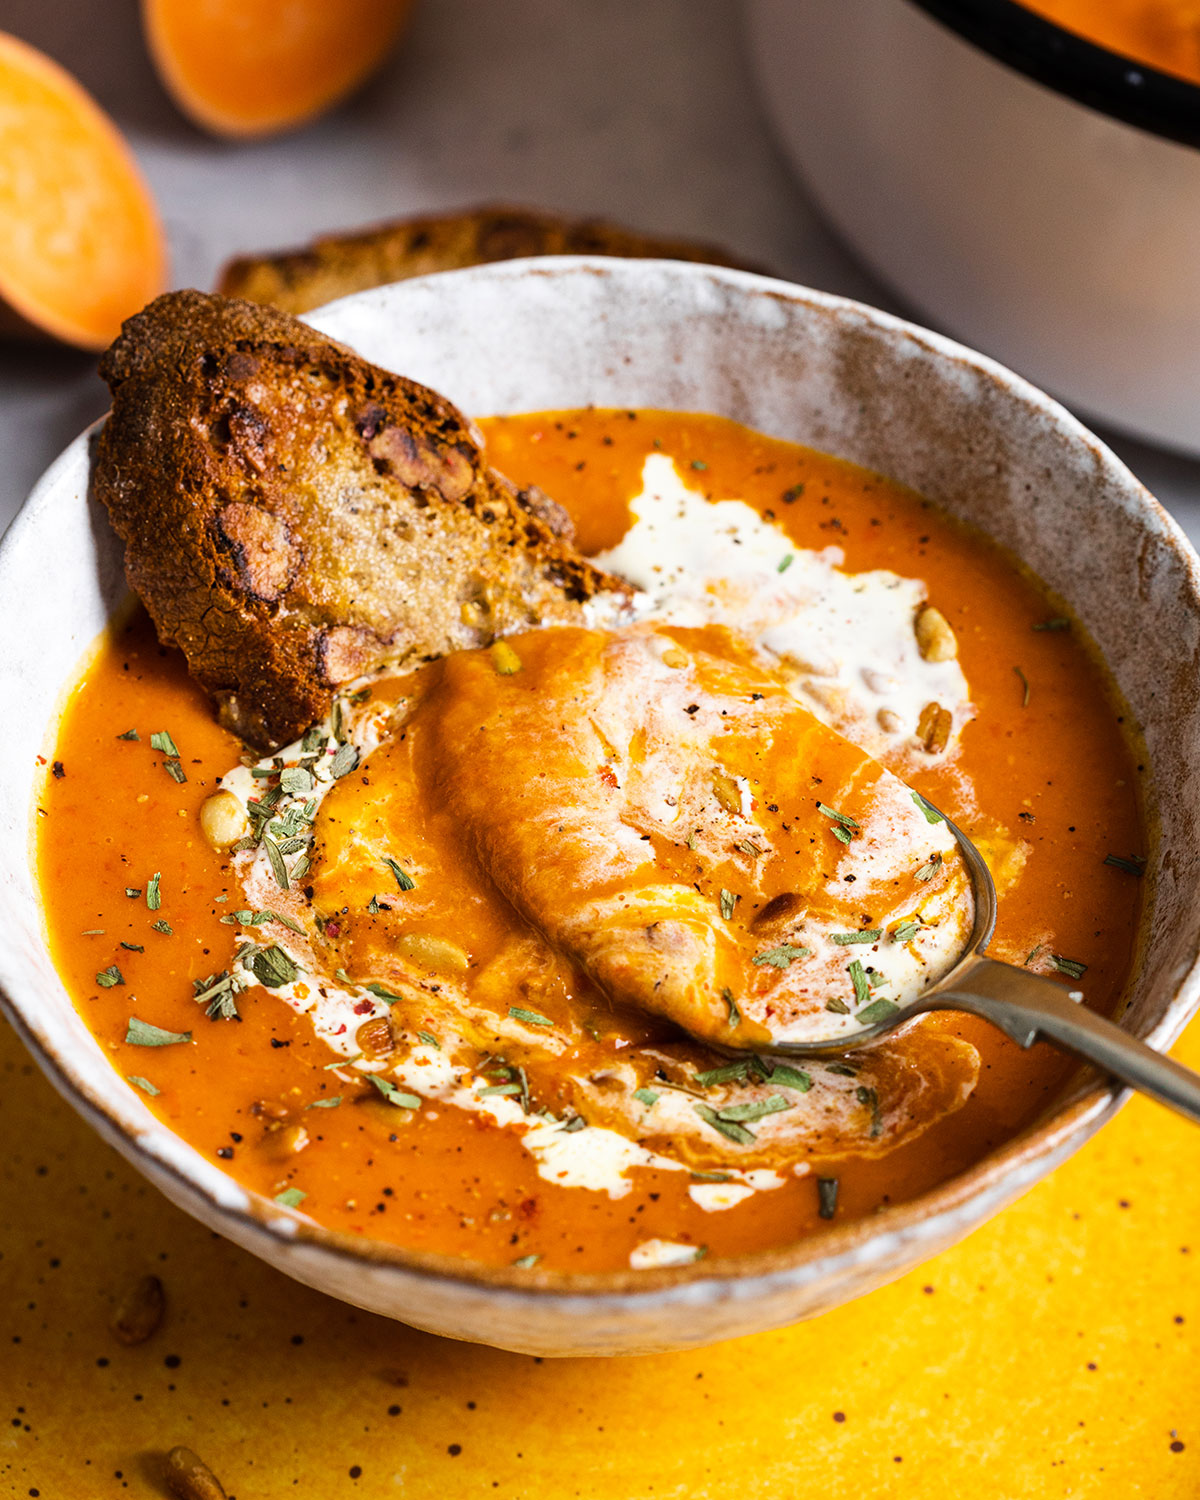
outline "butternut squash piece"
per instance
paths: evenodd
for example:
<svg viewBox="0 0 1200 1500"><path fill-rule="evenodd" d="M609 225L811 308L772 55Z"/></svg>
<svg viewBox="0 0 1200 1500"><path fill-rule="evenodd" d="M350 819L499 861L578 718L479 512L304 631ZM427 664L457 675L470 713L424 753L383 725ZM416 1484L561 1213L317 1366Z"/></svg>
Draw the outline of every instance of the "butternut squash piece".
<svg viewBox="0 0 1200 1500"><path fill-rule="evenodd" d="M142 0L143 22L149 48L162 81L182 111L198 125L220 136L256 137L292 129L325 111L365 80L378 67L398 37L412 8L412 0Z"/></svg>
<svg viewBox="0 0 1200 1500"><path fill-rule="evenodd" d="M0 32L0 334L56 339L82 348L101 350L115 338L123 321L163 289L166 269L164 238L156 207L130 150L111 120L69 74L39 51L9 35Z"/></svg>

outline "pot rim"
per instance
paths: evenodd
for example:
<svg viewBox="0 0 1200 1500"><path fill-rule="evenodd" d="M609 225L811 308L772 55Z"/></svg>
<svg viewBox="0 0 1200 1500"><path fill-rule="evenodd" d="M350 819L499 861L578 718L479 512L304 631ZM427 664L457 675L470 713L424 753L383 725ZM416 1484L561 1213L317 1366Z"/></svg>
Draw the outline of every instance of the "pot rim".
<svg viewBox="0 0 1200 1500"><path fill-rule="evenodd" d="M101 1088L91 1086L43 1025L39 1006L12 998L26 986L12 974L20 959L0 927L0 1006L59 1092L109 1141L155 1179L169 1178L176 1201L203 1202L239 1226L245 1244L264 1241L396 1278L480 1290L510 1305L622 1311L654 1299L665 1305L697 1304L718 1298L742 1302L878 1264L903 1272L905 1250L927 1244L933 1252L1009 1204L1082 1144L1114 1114L1129 1092L1083 1071L1046 1114L970 1168L916 1198L784 1247L668 1268L579 1273L496 1266L352 1235L323 1227L234 1182L146 1110L114 1069ZM1157 532L1187 559L1191 604L1200 618L1200 563L1180 528L1111 451L1053 399L1005 367L943 335L855 300L750 273L699 264L658 263L681 280L715 281L752 298L799 303L901 337L925 355L987 375L1094 454L1117 477L1149 529ZM502 263L441 274L515 281L581 273L611 278L635 277L639 263L599 257L563 256ZM93 424L46 471L0 545L0 589L24 535L45 525L58 472L68 470L98 424ZM1181 1031L1200 1001L1200 952L1177 978L1161 1017L1144 1040L1166 1047ZM339 302L305 315L323 328ZM379 297L376 288L341 301Z"/></svg>
<svg viewBox="0 0 1200 1500"><path fill-rule="evenodd" d="M1032 80L1098 112L1171 141L1187 146L1200 146L1200 85L1098 44L1030 10L1016 0L908 0L912 4L968 42Z"/></svg>

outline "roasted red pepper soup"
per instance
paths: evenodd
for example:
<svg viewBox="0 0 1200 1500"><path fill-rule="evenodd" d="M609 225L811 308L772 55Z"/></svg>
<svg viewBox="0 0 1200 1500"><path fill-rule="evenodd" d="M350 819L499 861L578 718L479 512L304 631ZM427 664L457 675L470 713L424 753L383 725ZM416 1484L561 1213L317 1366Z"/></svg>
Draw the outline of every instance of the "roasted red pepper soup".
<svg viewBox="0 0 1200 1500"><path fill-rule="evenodd" d="M459 843L453 783L419 779L420 721L450 692L527 693L545 678L547 643L527 635L489 654L496 675L435 665L355 685L344 712L409 726L357 759L333 731L284 768L256 758L219 725L176 651L160 647L140 609L113 627L68 700L39 800L37 852L49 937L57 967L94 1035L156 1116L244 1186L335 1230L486 1263L586 1272L665 1264L786 1245L935 1187L1013 1136L1050 1104L1074 1065L1045 1046L1024 1052L982 1023L952 1014L921 1019L876 1063L856 1052L841 1072L734 1063L680 1038L667 1021L619 1005L493 893ZM686 590L670 518L698 538L696 505L737 499L758 514L719 508L690 567L716 569L729 544L757 553L804 622L828 579L853 605L820 618L831 661L860 626L884 644L896 599L936 606L939 639L905 643L893 673L789 659L803 699L969 831L992 863L1001 897L993 954L1082 987L1091 1006L1112 1013L1128 980L1138 940L1146 843L1137 739L1082 632L1021 565L902 486L844 462L705 415L587 410L484 420L490 462L520 485L537 484L571 512L585 552L619 548L658 506L642 584L652 593L666 557ZM721 848L698 827L652 844L678 863L692 860L715 923L760 920L771 856L750 837ZM248 797L275 801L249 818L242 852L217 852L204 836L200 810L237 766ZM846 951L850 1007L884 984L870 957L914 934L919 913L898 932L856 931ZM683 653L732 651L717 616L663 628ZM805 950L774 928L753 960L767 986ZM814 812L810 840L827 836L831 869L854 828ZM725 794L731 819L765 817L769 790ZM263 893L281 848L288 888ZM927 673L938 674L940 701L920 704ZM625 745L597 773L619 782ZM530 755L552 765L553 731ZM490 772L486 753L473 762L483 786ZM325 800L303 800L324 775ZM332 1010L313 1007L323 984Z"/></svg>

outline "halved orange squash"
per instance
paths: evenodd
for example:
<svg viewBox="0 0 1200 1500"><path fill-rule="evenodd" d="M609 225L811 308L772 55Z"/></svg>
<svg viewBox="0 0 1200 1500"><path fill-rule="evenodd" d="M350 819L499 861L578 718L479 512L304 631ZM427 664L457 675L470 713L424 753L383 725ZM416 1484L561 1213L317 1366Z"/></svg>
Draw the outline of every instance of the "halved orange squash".
<svg viewBox="0 0 1200 1500"><path fill-rule="evenodd" d="M142 15L149 48L164 84L184 113L203 128L228 137L263 136L295 127L326 110L361 83L382 62L406 22L414 0L143 0Z"/></svg>
<svg viewBox="0 0 1200 1500"><path fill-rule="evenodd" d="M113 122L67 72L39 51L9 35L0 32L0 333L51 338L87 349L103 349L116 337L122 322L163 289L166 270L165 242L155 204L132 154Z"/></svg>

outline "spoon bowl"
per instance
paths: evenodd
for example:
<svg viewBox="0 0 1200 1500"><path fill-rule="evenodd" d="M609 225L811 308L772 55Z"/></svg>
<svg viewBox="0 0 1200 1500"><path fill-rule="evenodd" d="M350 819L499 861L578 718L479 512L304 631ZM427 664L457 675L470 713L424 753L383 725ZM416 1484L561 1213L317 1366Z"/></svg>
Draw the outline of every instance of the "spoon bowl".
<svg viewBox="0 0 1200 1500"><path fill-rule="evenodd" d="M1071 1052L1200 1124L1200 1074L1177 1064L1086 1007L1082 990L1065 988L1055 980L985 956L984 951L996 928L997 894L987 863L967 835L937 808L924 804L943 821L957 842L972 885L974 917L971 933L955 966L909 1002L895 1006L889 1015L850 1032L842 1030L828 1038L737 1044L735 1033L720 1049L794 1058L815 1058L842 1054L879 1040L902 1024L934 1010L960 1010L987 1020L1024 1049L1042 1039Z"/></svg>

